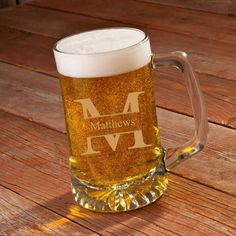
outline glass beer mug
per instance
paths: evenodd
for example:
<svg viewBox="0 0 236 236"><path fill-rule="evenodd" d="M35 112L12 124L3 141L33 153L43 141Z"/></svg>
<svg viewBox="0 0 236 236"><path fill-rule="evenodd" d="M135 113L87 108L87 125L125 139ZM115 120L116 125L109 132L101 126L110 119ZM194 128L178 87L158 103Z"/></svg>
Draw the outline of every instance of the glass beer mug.
<svg viewBox="0 0 236 236"><path fill-rule="evenodd" d="M156 57L151 51L149 37L140 30L132 28L108 28L76 34L59 40L54 47L54 53L57 69L60 75L60 81L65 113L68 138L69 138L72 191L78 204L83 207L91 210L103 212L117 212L133 210L144 206L153 202L163 194L167 187L167 171L184 160L201 151L206 143L207 129L207 121L204 103L198 82L184 52L176 52ZM177 67L183 74L191 101L195 120L196 133L191 140L179 147L173 148L162 148L156 114L153 83L153 70L161 66Z"/></svg>

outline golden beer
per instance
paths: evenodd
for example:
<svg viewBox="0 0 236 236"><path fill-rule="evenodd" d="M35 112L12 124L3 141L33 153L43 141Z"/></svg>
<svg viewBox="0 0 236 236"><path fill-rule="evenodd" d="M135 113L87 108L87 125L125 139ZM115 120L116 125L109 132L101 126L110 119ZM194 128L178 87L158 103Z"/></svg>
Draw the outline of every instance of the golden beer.
<svg viewBox="0 0 236 236"><path fill-rule="evenodd" d="M60 79L66 117L68 135L70 142L70 160L73 176L90 185L103 187L105 186L120 185L145 177L158 166L161 158L161 149L156 117L151 64L148 64L137 70L127 73L115 76L94 78L73 78L61 75ZM89 104L100 114L93 115L92 108L89 112ZM136 110L132 111L132 105L136 106ZM124 110L126 104L127 110ZM127 100L128 97L133 99ZM90 152L88 150L91 145Z"/></svg>

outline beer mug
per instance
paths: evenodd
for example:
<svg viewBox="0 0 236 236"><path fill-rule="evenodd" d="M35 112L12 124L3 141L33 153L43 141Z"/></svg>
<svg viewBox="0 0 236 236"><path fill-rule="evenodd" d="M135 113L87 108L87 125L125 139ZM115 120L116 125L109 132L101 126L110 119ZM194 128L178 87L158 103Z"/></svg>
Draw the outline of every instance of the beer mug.
<svg viewBox="0 0 236 236"><path fill-rule="evenodd" d="M69 158L71 170L72 191L78 204L83 207L94 211L105 212L117 212L133 210L144 206L153 202L163 194L167 187L167 171L184 160L192 156L202 150L206 142L207 130L207 121L204 103L198 82L184 52L174 52L156 57L151 51L149 38L142 30L131 28L105 28L81 33L63 38L54 45L54 53L57 69L60 75L60 81L66 121L67 133L69 141ZM195 120L196 131L192 139L178 148L166 148L161 145L159 130L157 122L153 81L153 70L164 66L177 67L183 74L191 101Z"/></svg>

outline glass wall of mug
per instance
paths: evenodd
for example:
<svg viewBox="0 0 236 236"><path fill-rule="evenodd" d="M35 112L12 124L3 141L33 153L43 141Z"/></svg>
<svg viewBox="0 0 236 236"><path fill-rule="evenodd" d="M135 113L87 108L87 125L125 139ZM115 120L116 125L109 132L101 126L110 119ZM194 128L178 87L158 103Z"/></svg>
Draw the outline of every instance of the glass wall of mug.
<svg viewBox="0 0 236 236"><path fill-rule="evenodd" d="M93 31L70 36L61 40L55 45L54 51L57 67L60 74L60 81L65 113L68 138L69 138L71 171L72 179L72 188L76 201L82 206L92 210L110 212L132 210L146 205L154 201L162 195L166 188L167 182L163 160L163 150L161 146L155 106L152 70L152 54L148 36L140 30L129 28L113 28Z"/></svg>

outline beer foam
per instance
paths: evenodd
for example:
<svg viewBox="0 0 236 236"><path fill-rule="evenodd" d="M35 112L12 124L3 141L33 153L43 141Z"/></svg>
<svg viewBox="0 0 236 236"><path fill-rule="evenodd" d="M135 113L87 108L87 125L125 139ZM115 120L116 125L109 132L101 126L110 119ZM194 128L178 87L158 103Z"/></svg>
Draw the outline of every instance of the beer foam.
<svg viewBox="0 0 236 236"><path fill-rule="evenodd" d="M66 37L58 41L54 47L54 53L57 69L60 74L71 77L85 78L94 77L103 77L121 74L135 70L149 63L151 59L151 52L149 40L145 33L140 30L132 28L108 28L98 30L90 31Z"/></svg>

